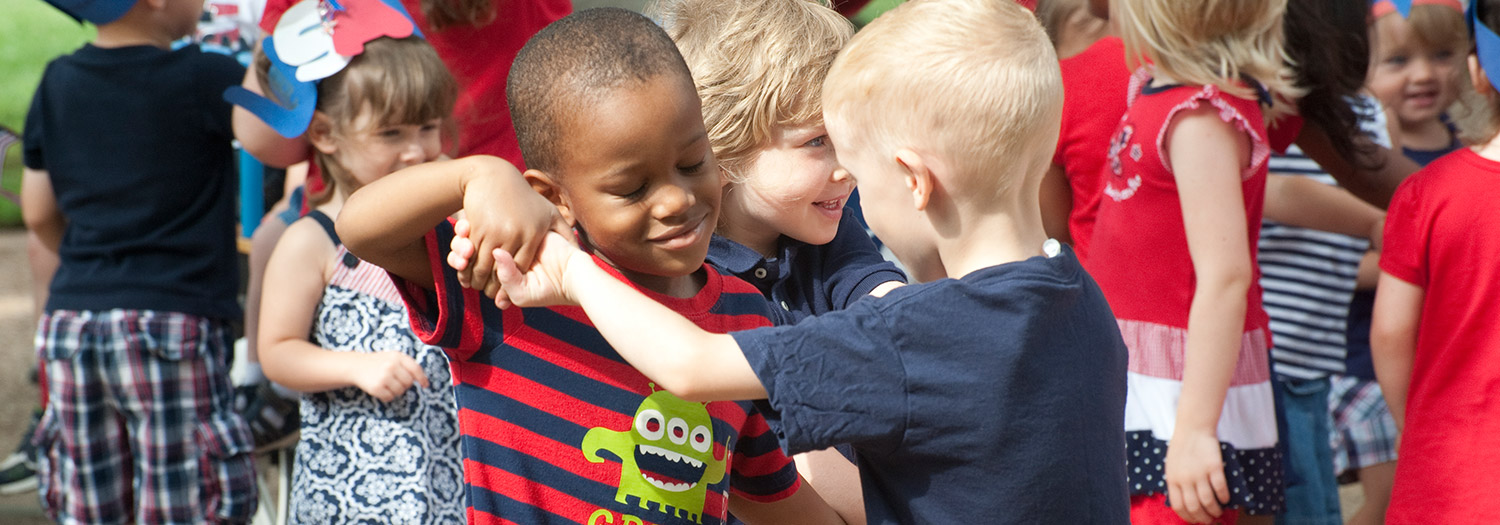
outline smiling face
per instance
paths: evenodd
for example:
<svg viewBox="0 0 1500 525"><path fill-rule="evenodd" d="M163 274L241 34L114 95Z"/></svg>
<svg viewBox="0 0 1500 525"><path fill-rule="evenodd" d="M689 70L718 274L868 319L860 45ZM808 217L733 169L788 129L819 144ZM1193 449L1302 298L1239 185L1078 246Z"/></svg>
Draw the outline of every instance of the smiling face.
<svg viewBox="0 0 1500 525"><path fill-rule="evenodd" d="M781 234L815 246L833 241L844 207L854 187L854 181L838 164L833 145L823 125L818 123L804 126L779 126L772 130L770 143L752 154L740 175L745 182L732 185L725 192L725 215L720 234L774 257L777 239Z"/></svg>
<svg viewBox="0 0 1500 525"><path fill-rule="evenodd" d="M1454 37L1452 45L1433 45L1418 38L1412 25L1398 14L1391 14L1379 18L1373 27L1371 69L1367 87L1380 102L1392 110L1403 128L1437 120L1457 98L1463 57L1463 37Z"/></svg>
<svg viewBox="0 0 1500 525"><path fill-rule="evenodd" d="M553 197L561 212L578 226L594 249L633 282L658 292L680 296L681 278L695 273L703 264L718 215L722 184L703 124L696 92L686 77L662 73L644 81L629 80L600 97L601 101L563 124L561 156L556 173L542 174L557 190Z"/></svg>

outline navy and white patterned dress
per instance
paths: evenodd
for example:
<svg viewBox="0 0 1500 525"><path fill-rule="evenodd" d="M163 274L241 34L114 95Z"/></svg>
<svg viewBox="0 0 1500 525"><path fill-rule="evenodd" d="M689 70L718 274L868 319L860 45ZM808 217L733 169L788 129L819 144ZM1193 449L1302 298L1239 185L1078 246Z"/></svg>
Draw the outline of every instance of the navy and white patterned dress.
<svg viewBox="0 0 1500 525"><path fill-rule="evenodd" d="M462 489L462 469L456 408L448 361L440 348L422 344L409 328L405 307L386 272L349 254L332 232L331 221L315 212L337 246L338 269L325 290L312 328L314 344L332 351L372 352L401 351L417 360L431 383L428 389L415 384L399 398L385 404L354 386L301 396L301 438L297 446L292 488L292 522L301 524L354 523L462 523L465 519Z"/></svg>

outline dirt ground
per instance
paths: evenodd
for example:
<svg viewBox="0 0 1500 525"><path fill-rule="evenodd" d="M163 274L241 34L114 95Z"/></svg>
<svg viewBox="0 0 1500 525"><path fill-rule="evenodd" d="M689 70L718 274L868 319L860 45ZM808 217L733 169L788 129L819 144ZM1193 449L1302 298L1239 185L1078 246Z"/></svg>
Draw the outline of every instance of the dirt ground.
<svg viewBox="0 0 1500 525"><path fill-rule="evenodd" d="M31 281L25 250L25 231L17 228L0 229L0 290L0 458L14 450L37 399L37 389L26 378L35 359L32 351L34 326ZM42 515L35 492L11 496L0 496L0 523L11 525L28 525L49 523ZM1340 491L1346 518L1361 500L1357 485L1348 485Z"/></svg>

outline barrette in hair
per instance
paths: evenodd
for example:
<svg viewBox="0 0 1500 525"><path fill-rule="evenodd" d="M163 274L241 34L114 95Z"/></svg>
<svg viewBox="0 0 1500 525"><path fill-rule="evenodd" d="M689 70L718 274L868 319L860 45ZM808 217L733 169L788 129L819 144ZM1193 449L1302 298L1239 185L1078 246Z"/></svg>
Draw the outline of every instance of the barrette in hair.
<svg viewBox="0 0 1500 525"><path fill-rule="evenodd" d="M1417 5L1433 5L1451 8L1460 13L1465 12L1462 3L1458 0L1374 0L1371 5L1371 16L1373 20L1392 13L1398 13L1404 18L1409 18L1411 9Z"/></svg>
<svg viewBox="0 0 1500 525"><path fill-rule="evenodd" d="M283 136L292 139L303 134L310 123L317 100L317 82L341 71L352 58L363 52L365 43L381 37L402 38L420 33L411 17L397 0L301 0L282 13L275 21L270 35L262 41L262 48L271 65L266 77L270 98L260 96L240 86L232 86L224 91L224 99L251 112Z"/></svg>

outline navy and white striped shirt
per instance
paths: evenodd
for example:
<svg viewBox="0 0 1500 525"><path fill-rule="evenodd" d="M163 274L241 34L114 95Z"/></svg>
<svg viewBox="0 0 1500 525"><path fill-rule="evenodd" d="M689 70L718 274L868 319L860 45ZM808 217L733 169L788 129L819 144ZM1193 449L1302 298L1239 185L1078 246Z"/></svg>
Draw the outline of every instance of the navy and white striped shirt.
<svg viewBox="0 0 1500 525"><path fill-rule="evenodd" d="M1285 225L1267 219L1263 223L1258 248L1265 308L1270 317L1270 326L1273 336L1273 368L1279 377L1304 380L1318 379L1344 370L1347 315L1360 261L1369 244L1366 240L1333 233ZM1294 146L1284 155L1274 155L1270 161L1270 171L1274 174L1305 176L1326 184L1337 184L1318 165Z"/></svg>

